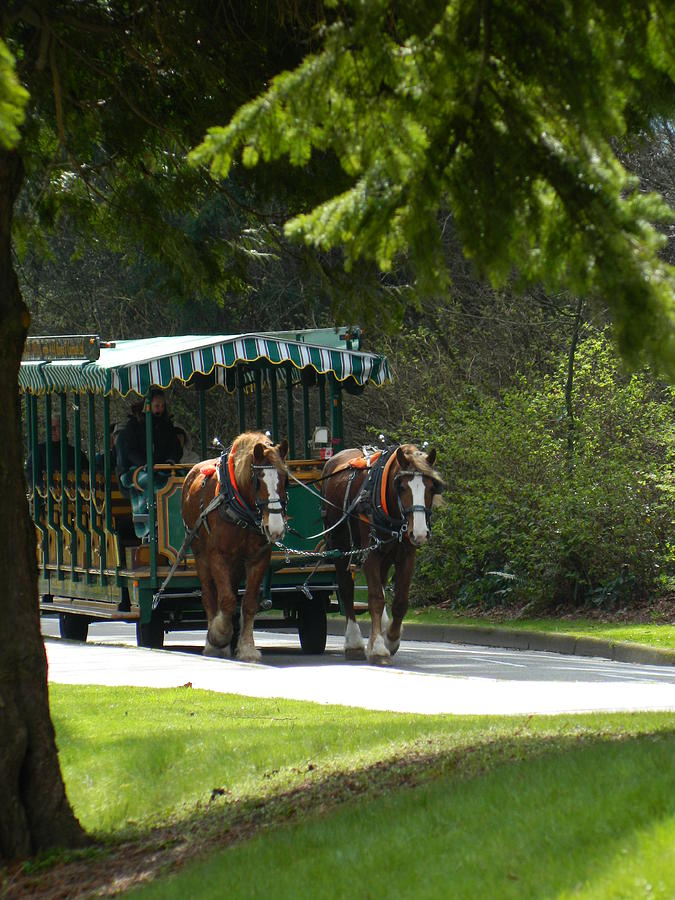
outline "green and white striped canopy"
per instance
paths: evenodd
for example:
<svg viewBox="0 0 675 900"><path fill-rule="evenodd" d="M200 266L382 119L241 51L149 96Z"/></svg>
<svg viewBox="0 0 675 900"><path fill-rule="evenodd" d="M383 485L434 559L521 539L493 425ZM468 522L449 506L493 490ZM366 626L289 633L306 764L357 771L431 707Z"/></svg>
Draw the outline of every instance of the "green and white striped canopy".
<svg viewBox="0 0 675 900"><path fill-rule="evenodd" d="M303 369L334 376L338 381L360 388L369 383L381 385L392 378L386 357L361 351L359 337L347 338L346 329L318 329L305 331L231 335L191 335L118 341L102 347L96 361L64 359L22 361L18 383L21 391L36 394L68 391L126 395L133 393L144 396L152 386L167 388L175 381L186 383L194 376L213 376L213 382L232 392L235 388L234 370L236 366L244 373L245 384L252 384L257 370L266 378L273 367L281 367L291 372L294 382L300 381Z"/></svg>

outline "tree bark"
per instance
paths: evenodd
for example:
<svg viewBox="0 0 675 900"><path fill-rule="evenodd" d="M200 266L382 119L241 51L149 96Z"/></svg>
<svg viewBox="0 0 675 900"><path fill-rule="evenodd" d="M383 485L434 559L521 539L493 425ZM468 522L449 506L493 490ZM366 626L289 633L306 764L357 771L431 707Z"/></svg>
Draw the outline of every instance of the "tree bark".
<svg viewBox="0 0 675 900"><path fill-rule="evenodd" d="M3 415L3 446L0 455L0 495L2 502L0 521L0 860L20 859L49 848L82 846L88 840L68 802L58 760L54 731L49 712L46 655L40 629L37 588L36 539L28 508L24 475L18 388L18 370L30 318L20 292L11 254L11 230L13 207L24 178L20 156L14 151L0 151L0 409Z"/></svg>
<svg viewBox="0 0 675 900"><path fill-rule="evenodd" d="M573 323L573 327L568 356L567 376L565 387L565 398L567 433L567 466L569 471L573 471L575 451L575 424L573 400L572 396L573 390L575 356L581 328L583 307L583 298L578 298Z"/></svg>

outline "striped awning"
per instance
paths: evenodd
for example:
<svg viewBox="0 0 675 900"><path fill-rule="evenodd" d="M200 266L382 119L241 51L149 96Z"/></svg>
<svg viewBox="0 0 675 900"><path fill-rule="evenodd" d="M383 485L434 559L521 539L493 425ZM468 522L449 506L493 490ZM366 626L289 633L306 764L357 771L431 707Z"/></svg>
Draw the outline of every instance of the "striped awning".
<svg viewBox="0 0 675 900"><path fill-rule="evenodd" d="M152 386L167 388L176 381L187 383L196 376L212 376L214 382L229 391L236 390L234 375L235 366L243 373L245 384L252 384L258 371L266 381L272 368L281 367L290 373L294 382L301 381L303 369L334 376L338 381L362 388L369 383L380 385L392 378L386 357L360 350L358 332L351 338L345 329L317 329L304 331L234 335L191 335L119 341L101 348L99 358L94 361L65 359L22 362L19 377L20 390L35 394L68 391L126 395L133 393L144 396Z"/></svg>

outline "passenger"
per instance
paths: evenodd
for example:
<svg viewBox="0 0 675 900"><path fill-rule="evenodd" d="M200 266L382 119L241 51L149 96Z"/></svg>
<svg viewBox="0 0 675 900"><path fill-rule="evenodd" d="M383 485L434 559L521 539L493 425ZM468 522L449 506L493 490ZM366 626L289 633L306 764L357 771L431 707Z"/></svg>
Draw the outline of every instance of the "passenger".
<svg viewBox="0 0 675 900"><path fill-rule="evenodd" d="M51 448L52 470L61 472L61 423L59 414L51 418ZM47 449L46 440L37 444L37 471L38 479L42 481L42 475L47 469ZM67 471L73 471L75 467L75 449L72 444L67 443L66 450L66 461ZM25 466L28 487L32 487L33 459L33 454L29 453ZM83 471L88 472L89 463L86 454L80 449L80 465ZM68 430L68 422L66 419L65 430L67 436Z"/></svg>
<svg viewBox="0 0 675 900"><path fill-rule="evenodd" d="M201 461L200 457L191 447L191 441L187 432L182 426L177 424L175 428L177 435L183 449L183 451L180 462L193 464Z"/></svg>
<svg viewBox="0 0 675 900"><path fill-rule="evenodd" d="M116 437L116 471L121 488L126 488L126 476L129 475L129 482L136 468L145 465L146 461L145 444L145 424L143 414L143 401L132 403L126 423Z"/></svg>
<svg viewBox="0 0 675 900"><path fill-rule="evenodd" d="M152 415L153 435L153 459L155 463L177 463L182 459L183 448L173 424L168 414L164 391L158 388L152 388L150 395L150 406Z"/></svg>
<svg viewBox="0 0 675 900"><path fill-rule="evenodd" d="M136 468L146 465L146 428L142 402L133 403L126 424L116 438L117 474L122 484L124 475L132 475ZM153 463L158 464L179 462L182 456L182 446L167 412L164 392L160 389L152 389L150 396L150 404L152 415L153 447Z"/></svg>
<svg viewBox="0 0 675 900"><path fill-rule="evenodd" d="M116 438L117 476L121 492L130 498L131 502L136 533L139 538L148 539L147 516L147 501L146 492L148 477L146 469L146 426L142 402L133 403L126 424ZM167 411L164 393L161 389L152 388L149 399L152 416L153 450L153 464L178 463L182 456L182 447ZM166 477L157 472L154 478L155 490L166 483Z"/></svg>

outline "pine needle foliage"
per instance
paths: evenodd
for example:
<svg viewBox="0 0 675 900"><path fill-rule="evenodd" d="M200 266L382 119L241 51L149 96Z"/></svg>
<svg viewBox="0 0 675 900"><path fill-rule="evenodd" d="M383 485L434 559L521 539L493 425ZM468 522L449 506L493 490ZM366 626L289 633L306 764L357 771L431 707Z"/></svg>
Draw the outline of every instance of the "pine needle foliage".
<svg viewBox="0 0 675 900"><path fill-rule="evenodd" d="M236 162L249 167L286 156L295 166L305 166L316 152L334 152L350 181L349 187L285 223L287 234L322 249L342 246L347 270L359 259L373 260L386 273L407 253L414 264L419 288L428 293L444 291L448 281L438 224L439 210L450 209L466 255L496 287L513 280L600 299L611 307L620 351L633 366L644 357L675 375L674 270L659 257L664 240L657 227L674 218L660 195L643 193L618 160L614 147L630 135L648 133L656 116L672 116L675 105L675 9L659 0L553 0L544 4L527 0L416 0L409 2L347 0L329 4L321 50L307 56L299 66L274 78L266 92L240 108L226 127L213 127L190 156L195 164L208 164L214 178L226 178Z"/></svg>
<svg viewBox="0 0 675 900"><path fill-rule="evenodd" d="M0 147L10 149L17 144L20 138L19 128L24 120L24 108L29 95L18 81L15 71L15 60L4 42L0 39Z"/></svg>

